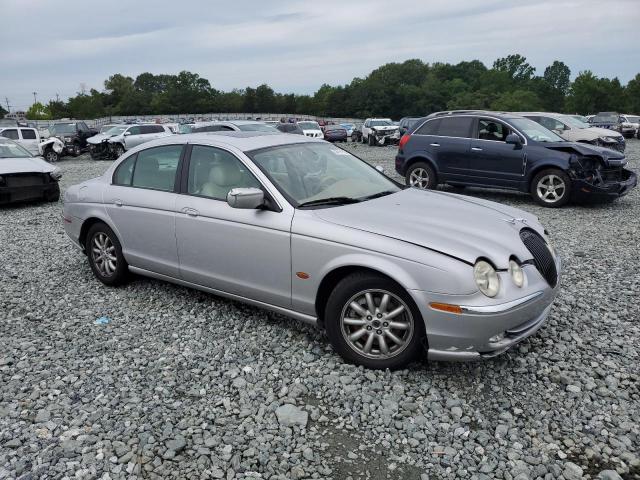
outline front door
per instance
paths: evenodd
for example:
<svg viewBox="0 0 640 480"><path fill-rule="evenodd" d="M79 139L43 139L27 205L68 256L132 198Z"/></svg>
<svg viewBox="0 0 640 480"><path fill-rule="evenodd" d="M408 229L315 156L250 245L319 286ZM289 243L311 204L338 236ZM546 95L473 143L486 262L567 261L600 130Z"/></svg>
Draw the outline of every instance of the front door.
<svg viewBox="0 0 640 480"><path fill-rule="evenodd" d="M182 191L176 201L176 234L182 279L187 281L244 297L287 308L291 306L291 279L290 230L293 211L286 210L278 212L264 209L247 210L230 207L226 200L228 191L236 187L261 187L260 183L244 164L233 154L225 150L208 146L193 145L188 163L187 182L183 180Z"/></svg>
<svg viewBox="0 0 640 480"><path fill-rule="evenodd" d="M121 242L125 258L130 265L154 272L179 278L179 269L175 234L176 176L183 146L179 145L168 145L143 150L123 161L116 170L111 184L105 191L103 199L108 214L117 230L117 234Z"/></svg>
<svg viewBox="0 0 640 480"><path fill-rule="evenodd" d="M510 133L514 133L507 125L497 120L486 118L479 118L476 124L475 133L475 138L471 140L471 154L469 168L472 182L481 185L511 188L518 188L524 179L526 155L526 147L522 145L507 144L505 140Z"/></svg>

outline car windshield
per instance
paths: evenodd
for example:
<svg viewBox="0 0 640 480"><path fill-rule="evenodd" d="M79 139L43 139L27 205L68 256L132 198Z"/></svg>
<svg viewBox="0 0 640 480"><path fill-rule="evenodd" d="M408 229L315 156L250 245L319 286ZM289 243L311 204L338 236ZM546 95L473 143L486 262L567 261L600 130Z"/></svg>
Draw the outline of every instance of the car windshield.
<svg viewBox="0 0 640 480"><path fill-rule="evenodd" d="M316 122L310 121L307 121L303 122L298 122L298 126L299 125L301 129L312 130L320 130L320 125Z"/></svg>
<svg viewBox="0 0 640 480"><path fill-rule="evenodd" d="M54 125L50 127L50 131L52 135L56 135L73 134L76 132L76 123L59 123Z"/></svg>
<svg viewBox="0 0 640 480"><path fill-rule="evenodd" d="M247 124L240 124L236 126L242 131L252 131L271 132L275 132L279 131L274 127L263 123L251 123Z"/></svg>
<svg viewBox="0 0 640 480"><path fill-rule="evenodd" d="M543 142L564 142L565 140L559 136L538 123L532 120L525 118L515 118L509 120L513 125L530 139L534 141Z"/></svg>
<svg viewBox="0 0 640 480"><path fill-rule="evenodd" d="M127 126L114 126L104 132L100 132L110 135L118 135L124 132L127 128Z"/></svg>
<svg viewBox="0 0 640 480"><path fill-rule="evenodd" d="M348 123L346 124L341 124L341 126L347 129L350 129L354 127L354 125L352 124L348 124Z"/></svg>
<svg viewBox="0 0 640 480"><path fill-rule="evenodd" d="M629 115L627 116L626 117L628 122L631 123L640 123L640 116L633 116Z"/></svg>
<svg viewBox="0 0 640 480"><path fill-rule="evenodd" d="M389 126L393 125L391 121L385 120L372 120L370 123L370 125L374 127L377 126Z"/></svg>
<svg viewBox="0 0 640 480"><path fill-rule="evenodd" d="M573 128L582 129L588 128L592 127L589 124L582 121L574 117L567 115L559 117L559 120L569 125Z"/></svg>
<svg viewBox="0 0 640 480"><path fill-rule="evenodd" d="M99 133L105 133L115 127L112 125L105 125L100 128Z"/></svg>
<svg viewBox="0 0 640 480"><path fill-rule="evenodd" d="M247 153L295 207L304 208L354 203L396 192L401 190L395 183L371 166L346 151L329 144L321 143L302 143L279 146Z"/></svg>
<svg viewBox="0 0 640 480"><path fill-rule="evenodd" d="M21 146L11 140L5 139L0 138L0 158L27 158L32 157L31 153Z"/></svg>
<svg viewBox="0 0 640 480"><path fill-rule="evenodd" d="M329 125L325 126L325 131L328 130L345 130L345 127L344 127L340 125Z"/></svg>
<svg viewBox="0 0 640 480"><path fill-rule="evenodd" d="M180 134L184 134L191 133L193 127L189 125L185 124L180 124L178 130Z"/></svg>
<svg viewBox="0 0 640 480"><path fill-rule="evenodd" d="M614 114L598 114L592 118L592 122L595 123L618 123L618 115Z"/></svg>

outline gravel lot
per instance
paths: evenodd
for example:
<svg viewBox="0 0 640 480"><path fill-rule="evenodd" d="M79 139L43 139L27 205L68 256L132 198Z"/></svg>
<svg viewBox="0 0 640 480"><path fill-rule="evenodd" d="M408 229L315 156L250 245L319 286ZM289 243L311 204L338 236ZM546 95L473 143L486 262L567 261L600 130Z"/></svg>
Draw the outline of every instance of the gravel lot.
<svg viewBox="0 0 640 480"><path fill-rule="evenodd" d="M564 262L562 289L545 328L513 350L493 360L462 364L423 362L399 372L374 372L341 363L320 332L295 321L210 295L139 277L123 288L107 288L94 279L84 257L67 241L61 222L61 204L24 205L0 209L0 478L122 478L421 479L434 478L517 479L640 478L639 296L640 288L640 193L637 189L620 201L604 205L572 206L558 210L539 208L526 195L469 189L464 192L533 211L548 229ZM64 187L101 173L109 164L82 157L60 161ZM393 172L394 148L347 144L356 154ZM627 152L631 169L640 170L640 141L630 139ZM106 326L93 324L102 315L112 319Z"/></svg>

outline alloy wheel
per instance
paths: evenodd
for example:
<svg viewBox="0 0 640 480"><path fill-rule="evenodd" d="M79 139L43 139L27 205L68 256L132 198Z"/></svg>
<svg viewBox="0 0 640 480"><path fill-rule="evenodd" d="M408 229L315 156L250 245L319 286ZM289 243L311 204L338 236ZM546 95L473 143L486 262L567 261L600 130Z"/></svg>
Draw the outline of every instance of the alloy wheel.
<svg viewBox="0 0 640 480"><path fill-rule="evenodd" d="M118 259L117 259L115 246L107 234L103 232L98 232L93 238L91 246L91 252L93 261L100 274L106 277L110 277L116 272Z"/></svg>
<svg viewBox="0 0 640 480"><path fill-rule="evenodd" d="M408 305L399 297L391 292L376 289L359 292L347 301L342 311L340 319L342 335L348 346L360 355L374 359L386 359L397 356L408 347L414 334L414 320Z"/></svg>
<svg viewBox="0 0 640 480"><path fill-rule="evenodd" d="M54 151L50 150L46 153L45 157L46 161L50 163L53 163L57 161L58 157L58 156Z"/></svg>
<svg viewBox="0 0 640 480"><path fill-rule="evenodd" d="M429 173L426 169L417 167L410 173L409 180L410 185L416 187L423 189L427 189L429 184L430 179L429 177Z"/></svg>
<svg viewBox="0 0 640 480"><path fill-rule="evenodd" d="M540 199L547 203L555 203L562 199L566 192L566 184L562 178L554 174L550 174L542 177L538 182L536 187L537 193Z"/></svg>

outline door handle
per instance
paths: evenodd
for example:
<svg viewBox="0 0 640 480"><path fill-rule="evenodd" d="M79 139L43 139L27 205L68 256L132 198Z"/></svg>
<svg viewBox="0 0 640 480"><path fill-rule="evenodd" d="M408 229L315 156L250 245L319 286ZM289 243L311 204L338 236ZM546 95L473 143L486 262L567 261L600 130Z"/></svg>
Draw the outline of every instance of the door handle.
<svg viewBox="0 0 640 480"><path fill-rule="evenodd" d="M199 214L199 212L195 209L188 207L186 207L181 210L181 211L187 215L193 217L197 217Z"/></svg>
<svg viewBox="0 0 640 480"><path fill-rule="evenodd" d="M123 202L121 200L117 199L115 201L114 199L114 203L117 207L121 207L123 206Z"/></svg>
<svg viewBox="0 0 640 480"><path fill-rule="evenodd" d="M476 151L481 151L484 149L477 147L472 147L471 150Z"/></svg>
<svg viewBox="0 0 640 480"><path fill-rule="evenodd" d="M439 143L431 143L430 146L437 147L441 146L440 145Z"/></svg>

